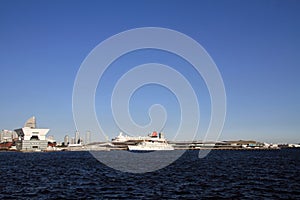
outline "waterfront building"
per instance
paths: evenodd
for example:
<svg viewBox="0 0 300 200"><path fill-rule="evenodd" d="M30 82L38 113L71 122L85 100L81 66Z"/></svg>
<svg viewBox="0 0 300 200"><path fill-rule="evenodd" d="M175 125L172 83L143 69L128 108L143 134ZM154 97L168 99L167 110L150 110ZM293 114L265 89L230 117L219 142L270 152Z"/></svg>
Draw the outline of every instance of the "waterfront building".
<svg viewBox="0 0 300 200"><path fill-rule="evenodd" d="M75 139L76 138L72 137L70 143L68 144L75 144Z"/></svg>
<svg viewBox="0 0 300 200"><path fill-rule="evenodd" d="M91 143L91 132L89 131L86 132L85 143L86 145L90 143Z"/></svg>
<svg viewBox="0 0 300 200"><path fill-rule="evenodd" d="M36 128L36 120L34 116L29 119L28 119L23 128L16 129L15 132L17 133L18 137L18 141L16 142L16 146L17 150L24 151L39 151L46 150L47 148L48 142L46 138L46 134L48 133L50 129L44 129Z"/></svg>
<svg viewBox="0 0 300 200"><path fill-rule="evenodd" d="M53 135L51 135L46 138L46 139L48 143L48 147L49 146L53 147L56 146L57 143L56 140L55 140Z"/></svg>
<svg viewBox="0 0 300 200"><path fill-rule="evenodd" d="M18 138L18 136L16 132L15 131L7 130L2 130L0 133L0 143L7 142L13 142L14 140Z"/></svg>
<svg viewBox="0 0 300 200"><path fill-rule="evenodd" d="M74 144L79 144L80 142L80 135L79 131L76 131L75 134L75 140Z"/></svg>
<svg viewBox="0 0 300 200"><path fill-rule="evenodd" d="M69 143L69 136L67 135L65 135L64 140L64 144L66 147Z"/></svg>
<svg viewBox="0 0 300 200"><path fill-rule="evenodd" d="M71 143L70 143L67 145L69 149L67 150L79 150L83 147L82 142L83 144L83 140L80 136L79 132L77 130L75 133L75 139L73 136L71 139Z"/></svg>
<svg viewBox="0 0 300 200"><path fill-rule="evenodd" d="M49 140L54 140L54 136L52 135L51 135L46 138Z"/></svg>

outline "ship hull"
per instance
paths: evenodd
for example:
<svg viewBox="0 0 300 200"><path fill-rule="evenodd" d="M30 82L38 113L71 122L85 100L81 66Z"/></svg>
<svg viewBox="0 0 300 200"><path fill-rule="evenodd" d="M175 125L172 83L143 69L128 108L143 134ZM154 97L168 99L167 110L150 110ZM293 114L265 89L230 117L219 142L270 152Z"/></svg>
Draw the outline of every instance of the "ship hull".
<svg viewBox="0 0 300 200"><path fill-rule="evenodd" d="M174 148L170 145L161 146L139 145L128 145L128 150L134 152L143 152L160 151L167 151L174 150Z"/></svg>

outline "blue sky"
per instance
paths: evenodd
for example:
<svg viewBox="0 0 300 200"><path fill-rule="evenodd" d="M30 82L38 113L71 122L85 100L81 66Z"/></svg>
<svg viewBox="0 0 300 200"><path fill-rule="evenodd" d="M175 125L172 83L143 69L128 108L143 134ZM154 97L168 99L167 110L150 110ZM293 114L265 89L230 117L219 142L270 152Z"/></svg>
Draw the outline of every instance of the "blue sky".
<svg viewBox="0 0 300 200"><path fill-rule="evenodd" d="M36 115L39 127L47 127L51 129L50 135L54 135L60 141L65 134L74 135L75 129L72 113L72 95L74 80L81 64L90 51L102 41L115 34L129 29L148 26L170 28L192 37L204 47L216 63L223 78L227 96L227 115L225 125L220 139L251 139L270 142L300 142L300 95L299 91L300 59L300 2L295 0L236 1L100 1L12 1L0 0L0 69L1 79L0 90L1 94L0 107L0 129L12 129L20 127L32 115ZM132 65L143 62L154 61L175 65L180 70L176 63L183 62L176 58L178 62L172 56L154 51L144 51L128 56L126 61L119 60L106 75L107 87L102 90L99 85L96 96L96 106L98 117L105 122L105 131L118 134L118 129L111 122L111 116L106 98L109 94L110 78L116 78L115 74L121 73L117 63ZM172 102L165 107L173 114L168 125L170 132L178 123L176 101L167 91L155 86L150 86L136 93L132 101L134 117L142 124L148 121L145 112L150 104L157 103L153 98L146 102L143 95L164 93L161 98L162 104L166 98ZM209 100L199 77L193 81L192 70L181 70L198 88L198 97L204 97L201 113L205 125L208 121L209 113Z"/></svg>

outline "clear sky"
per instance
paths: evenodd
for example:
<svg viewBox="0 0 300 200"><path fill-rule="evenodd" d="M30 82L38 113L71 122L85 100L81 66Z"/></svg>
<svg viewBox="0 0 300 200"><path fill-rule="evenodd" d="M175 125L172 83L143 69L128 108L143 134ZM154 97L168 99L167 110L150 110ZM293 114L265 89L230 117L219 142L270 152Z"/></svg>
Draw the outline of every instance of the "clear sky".
<svg viewBox="0 0 300 200"><path fill-rule="evenodd" d="M225 125L220 139L226 140L235 139L251 139L269 142L300 142L300 36L300 0L257 0L241 1L237 0L177 1L59 1L32 1L0 0L0 73L1 77L0 92L0 129L12 129L21 127L29 117L36 115L38 126L51 128L49 135L54 135L56 139L61 140L65 134L73 135L75 131L72 112L72 91L77 72L84 59L95 46L112 35L129 29L149 26L170 28L181 32L193 38L205 48L217 65L223 78L227 96L227 115ZM117 64L129 66L155 61L172 65L187 76L195 86L198 79L193 80L192 71L180 68L180 63L184 65L183 61L164 52L150 50L131 54L117 61L104 78L105 88L98 87L96 97L96 106L98 119L105 122L105 131L118 135L118 129L111 122L111 113L108 101L109 91L121 71ZM178 123L176 101L168 91L156 86L148 86L136 93L131 103L133 111L132 115L140 124L147 123L147 110L150 105L160 100L164 103L164 95L169 99L165 109L175 118L170 118L167 131L172 131ZM209 115L209 100L204 98L201 110L202 120L207 124ZM197 97L206 96L204 86L199 81ZM155 95L162 99L150 98Z"/></svg>

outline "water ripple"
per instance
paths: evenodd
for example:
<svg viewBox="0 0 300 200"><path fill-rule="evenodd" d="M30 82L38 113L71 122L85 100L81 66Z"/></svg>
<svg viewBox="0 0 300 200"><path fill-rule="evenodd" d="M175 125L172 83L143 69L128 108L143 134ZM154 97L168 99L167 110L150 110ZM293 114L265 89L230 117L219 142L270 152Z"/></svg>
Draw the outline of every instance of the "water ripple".
<svg viewBox="0 0 300 200"><path fill-rule="evenodd" d="M132 174L119 172L107 167L99 162L87 152L66 152L34 153L0 152L0 199L126 199L216 199L252 199L256 198L271 199L300 199L300 150L289 150L259 151L212 151L206 158L198 159L198 151L188 151L178 160L166 168L151 173L139 174Z"/></svg>

